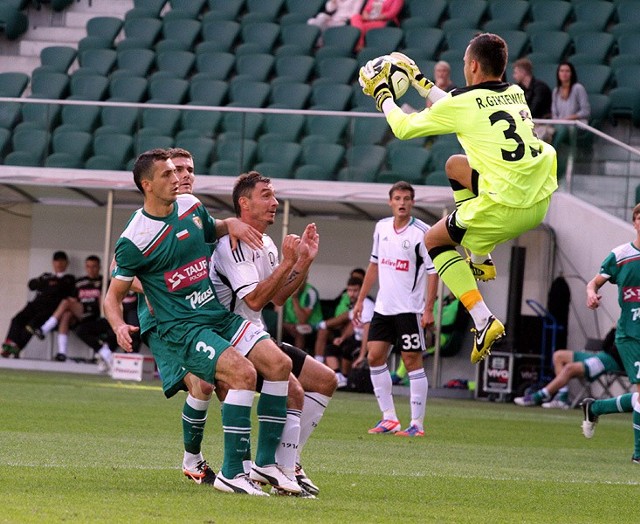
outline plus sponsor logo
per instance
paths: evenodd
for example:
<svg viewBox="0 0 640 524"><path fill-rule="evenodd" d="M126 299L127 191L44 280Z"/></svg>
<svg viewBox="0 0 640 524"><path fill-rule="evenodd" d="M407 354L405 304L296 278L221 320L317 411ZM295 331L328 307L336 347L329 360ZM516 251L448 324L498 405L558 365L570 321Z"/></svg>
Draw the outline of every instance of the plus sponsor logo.
<svg viewBox="0 0 640 524"><path fill-rule="evenodd" d="M640 302L640 287L623 287L623 302Z"/></svg>
<svg viewBox="0 0 640 524"><path fill-rule="evenodd" d="M386 266L393 269L397 271L409 271L409 266L410 262L407 260L382 258L380 262L381 266Z"/></svg>
<svg viewBox="0 0 640 524"><path fill-rule="evenodd" d="M174 292L189 286L208 277L208 266L206 257L202 257L175 270L164 273L165 282L169 291Z"/></svg>

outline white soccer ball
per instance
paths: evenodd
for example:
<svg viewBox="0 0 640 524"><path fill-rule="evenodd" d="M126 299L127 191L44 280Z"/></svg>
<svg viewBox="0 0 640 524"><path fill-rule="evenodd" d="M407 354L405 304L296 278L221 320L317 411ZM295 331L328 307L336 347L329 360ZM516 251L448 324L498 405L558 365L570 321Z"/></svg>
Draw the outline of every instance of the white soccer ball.
<svg viewBox="0 0 640 524"><path fill-rule="evenodd" d="M389 87L393 95L396 100L403 96L408 90L411 85L409 77L403 69L392 63L390 69L388 80Z"/></svg>

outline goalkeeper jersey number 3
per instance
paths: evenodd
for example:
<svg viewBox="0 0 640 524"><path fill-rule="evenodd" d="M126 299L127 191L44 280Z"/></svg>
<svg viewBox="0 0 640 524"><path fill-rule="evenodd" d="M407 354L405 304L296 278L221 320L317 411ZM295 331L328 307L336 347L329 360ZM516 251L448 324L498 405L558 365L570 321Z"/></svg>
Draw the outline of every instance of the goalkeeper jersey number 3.
<svg viewBox="0 0 640 524"><path fill-rule="evenodd" d="M407 139L424 136L455 133L467 156L470 166L479 173L479 192L487 194L493 201L510 207L527 208L544 199L557 189L555 148L536 137L530 110L526 102L523 90L519 86L500 82L488 82L457 89L419 113L406 114L400 109L394 109L386 116L394 133L398 138Z"/></svg>

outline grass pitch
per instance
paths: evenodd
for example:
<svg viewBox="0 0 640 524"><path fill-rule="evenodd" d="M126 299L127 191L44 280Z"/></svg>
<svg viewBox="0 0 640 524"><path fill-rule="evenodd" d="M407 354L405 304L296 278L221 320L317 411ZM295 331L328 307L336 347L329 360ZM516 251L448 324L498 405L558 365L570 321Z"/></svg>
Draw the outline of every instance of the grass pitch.
<svg viewBox="0 0 640 524"><path fill-rule="evenodd" d="M317 501L282 497L256 498L216 493L211 487L192 484L181 473L182 439L180 414L185 395L165 401L158 384L117 383L107 378L0 370L0 522L108 522L273 523L277 522L326 523L432 522L443 523L617 523L634 521L640 478L640 466L630 463L633 441L630 414L602 417L593 440L587 440L580 434L581 410L544 410L489 402L434 399L428 400L425 439L404 439L390 435L367 435L367 430L380 416L373 395L337 393L303 455L305 470L322 489ZM221 461L221 429L217 402L213 400L205 433L204 454L215 469ZM396 405L404 427L409 421L408 398L397 398Z"/></svg>

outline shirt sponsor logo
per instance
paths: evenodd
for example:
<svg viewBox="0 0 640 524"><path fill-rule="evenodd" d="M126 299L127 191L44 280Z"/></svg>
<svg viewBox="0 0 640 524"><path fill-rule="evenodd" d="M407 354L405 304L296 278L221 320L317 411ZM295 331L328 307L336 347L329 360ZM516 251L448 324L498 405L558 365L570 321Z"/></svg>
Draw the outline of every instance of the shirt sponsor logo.
<svg viewBox="0 0 640 524"><path fill-rule="evenodd" d="M177 269L164 274L165 282L169 291L173 292L189 286L208 277L208 267L206 257L202 257Z"/></svg>
<svg viewBox="0 0 640 524"><path fill-rule="evenodd" d="M410 262L408 260L394 259L396 260L384 258L380 262L381 265L389 267L394 269L398 271L409 271L409 266Z"/></svg>
<svg viewBox="0 0 640 524"><path fill-rule="evenodd" d="M640 287L623 287L623 302L640 302Z"/></svg>
<svg viewBox="0 0 640 524"><path fill-rule="evenodd" d="M188 300L192 309L196 309L214 299L214 294L213 290L210 286L207 290L203 291L195 291L186 296L185 299Z"/></svg>

